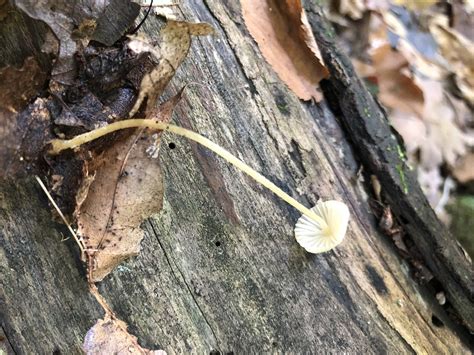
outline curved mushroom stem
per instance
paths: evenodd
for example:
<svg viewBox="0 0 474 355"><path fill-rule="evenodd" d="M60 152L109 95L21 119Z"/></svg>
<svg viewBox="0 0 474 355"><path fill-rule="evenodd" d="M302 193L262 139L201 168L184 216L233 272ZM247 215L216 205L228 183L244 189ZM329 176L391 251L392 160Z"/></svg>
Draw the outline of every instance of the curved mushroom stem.
<svg viewBox="0 0 474 355"><path fill-rule="evenodd" d="M326 222L312 211L287 194L268 179L256 171L223 148L201 135L189 130L175 125L159 122L149 119L129 119L116 122L89 132L79 135L69 140L65 140L55 139L50 142L52 148L47 152L50 154L57 154L63 150L74 148L113 132L122 129L137 127L145 127L151 129L168 131L192 140L208 148L270 190L286 202L316 222L325 226Z"/></svg>

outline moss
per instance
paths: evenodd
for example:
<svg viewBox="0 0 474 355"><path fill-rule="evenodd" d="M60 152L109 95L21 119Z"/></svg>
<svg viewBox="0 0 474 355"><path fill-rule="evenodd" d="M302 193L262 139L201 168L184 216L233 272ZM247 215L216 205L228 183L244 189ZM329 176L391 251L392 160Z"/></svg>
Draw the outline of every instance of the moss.
<svg viewBox="0 0 474 355"><path fill-rule="evenodd" d="M370 112L370 108L368 107L364 107L364 114L368 117L366 118L370 118L371 116Z"/></svg>
<svg viewBox="0 0 474 355"><path fill-rule="evenodd" d="M403 191L406 195L408 192L408 187L405 174L403 167L403 166L402 162L401 164L397 164L396 168L398 173L400 177L401 184L402 184Z"/></svg>
<svg viewBox="0 0 474 355"><path fill-rule="evenodd" d="M474 195L464 195L456 198L453 203L452 203L447 206L447 210L450 214L452 218L450 228L452 232L473 259L474 259L474 235L472 231L474 230Z"/></svg>
<svg viewBox="0 0 474 355"><path fill-rule="evenodd" d="M397 151L399 158L403 161L405 161L406 160L406 156L404 152L400 146L400 145L397 144Z"/></svg>

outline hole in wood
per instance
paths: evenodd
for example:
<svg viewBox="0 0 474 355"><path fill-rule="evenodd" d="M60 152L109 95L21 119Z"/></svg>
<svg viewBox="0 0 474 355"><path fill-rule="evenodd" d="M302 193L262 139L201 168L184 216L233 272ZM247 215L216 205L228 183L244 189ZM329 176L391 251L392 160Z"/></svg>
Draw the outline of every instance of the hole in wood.
<svg viewBox="0 0 474 355"><path fill-rule="evenodd" d="M216 241L215 244L217 247L221 246L221 242L220 241Z"/></svg>
<svg viewBox="0 0 474 355"><path fill-rule="evenodd" d="M168 145L170 149L175 149L176 148L176 144L172 142L171 141Z"/></svg>

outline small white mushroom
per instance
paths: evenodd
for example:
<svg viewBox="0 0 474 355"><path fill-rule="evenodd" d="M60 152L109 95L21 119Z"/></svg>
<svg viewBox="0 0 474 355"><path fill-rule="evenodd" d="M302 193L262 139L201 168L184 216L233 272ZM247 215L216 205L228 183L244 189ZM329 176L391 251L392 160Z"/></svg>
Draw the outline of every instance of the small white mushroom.
<svg viewBox="0 0 474 355"><path fill-rule="evenodd" d="M311 253L320 253L328 251L340 244L345 236L349 219L349 210L346 204L339 201L332 200L324 202L320 200L314 208L310 209L322 220L316 221L306 215L301 216L295 226L295 236L298 243L307 251Z"/></svg>
<svg viewBox="0 0 474 355"><path fill-rule="evenodd" d="M344 238L347 228L349 217L349 209L344 203L337 201L319 201L315 207L309 209L290 196L269 180L223 148L206 138L194 132L178 126L162 122L156 122L151 119L130 119L116 122L89 132L80 135L68 140L55 139L51 141L51 148L48 152L52 154L57 154L63 150L74 148L115 131L121 129L136 127L145 127L161 131L168 131L192 140L208 148L265 187L274 193L283 200L304 214L298 221L295 228L295 235L299 244L309 252L314 253L320 253L328 251L338 245Z"/></svg>

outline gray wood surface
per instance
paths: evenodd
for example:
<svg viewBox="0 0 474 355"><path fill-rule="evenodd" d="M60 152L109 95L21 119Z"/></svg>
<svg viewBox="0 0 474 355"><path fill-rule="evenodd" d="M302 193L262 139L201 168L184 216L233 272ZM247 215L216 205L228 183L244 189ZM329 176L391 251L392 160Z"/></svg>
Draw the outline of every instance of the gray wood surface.
<svg viewBox="0 0 474 355"><path fill-rule="evenodd" d="M231 151L308 206L314 205L318 198L343 200L350 206L351 216L348 235L340 247L324 255L310 255L298 246L293 236L293 227L300 214L207 150L185 140L165 133L160 154L165 182L165 200L162 212L143 224L146 234L140 254L122 265L99 285L100 291L120 318L129 324L130 330L144 347L165 349L168 353L208 353L215 350L225 353L273 352L352 353L468 353L468 346L462 342L464 335L437 306L433 296L413 280L408 264L399 257L391 241L380 233L368 206L366 187L355 176L359 167L339 125L325 102L315 105L300 102L281 82L265 61L244 27L237 1L202 0L183 0L180 8L187 20L209 22L216 27L217 36L195 39L188 58L178 72L166 94L170 96L185 84L189 85L184 98L176 109L173 121L202 134ZM0 316L4 335L0 347L19 354L78 353L86 331L102 316L102 311L87 290L85 272L76 247L63 226L53 222L46 198L33 179L0 183ZM150 35L157 32L157 20L150 17L142 28ZM444 323L437 326L432 323L433 314ZM170 142L177 144L175 150L168 147Z"/></svg>

